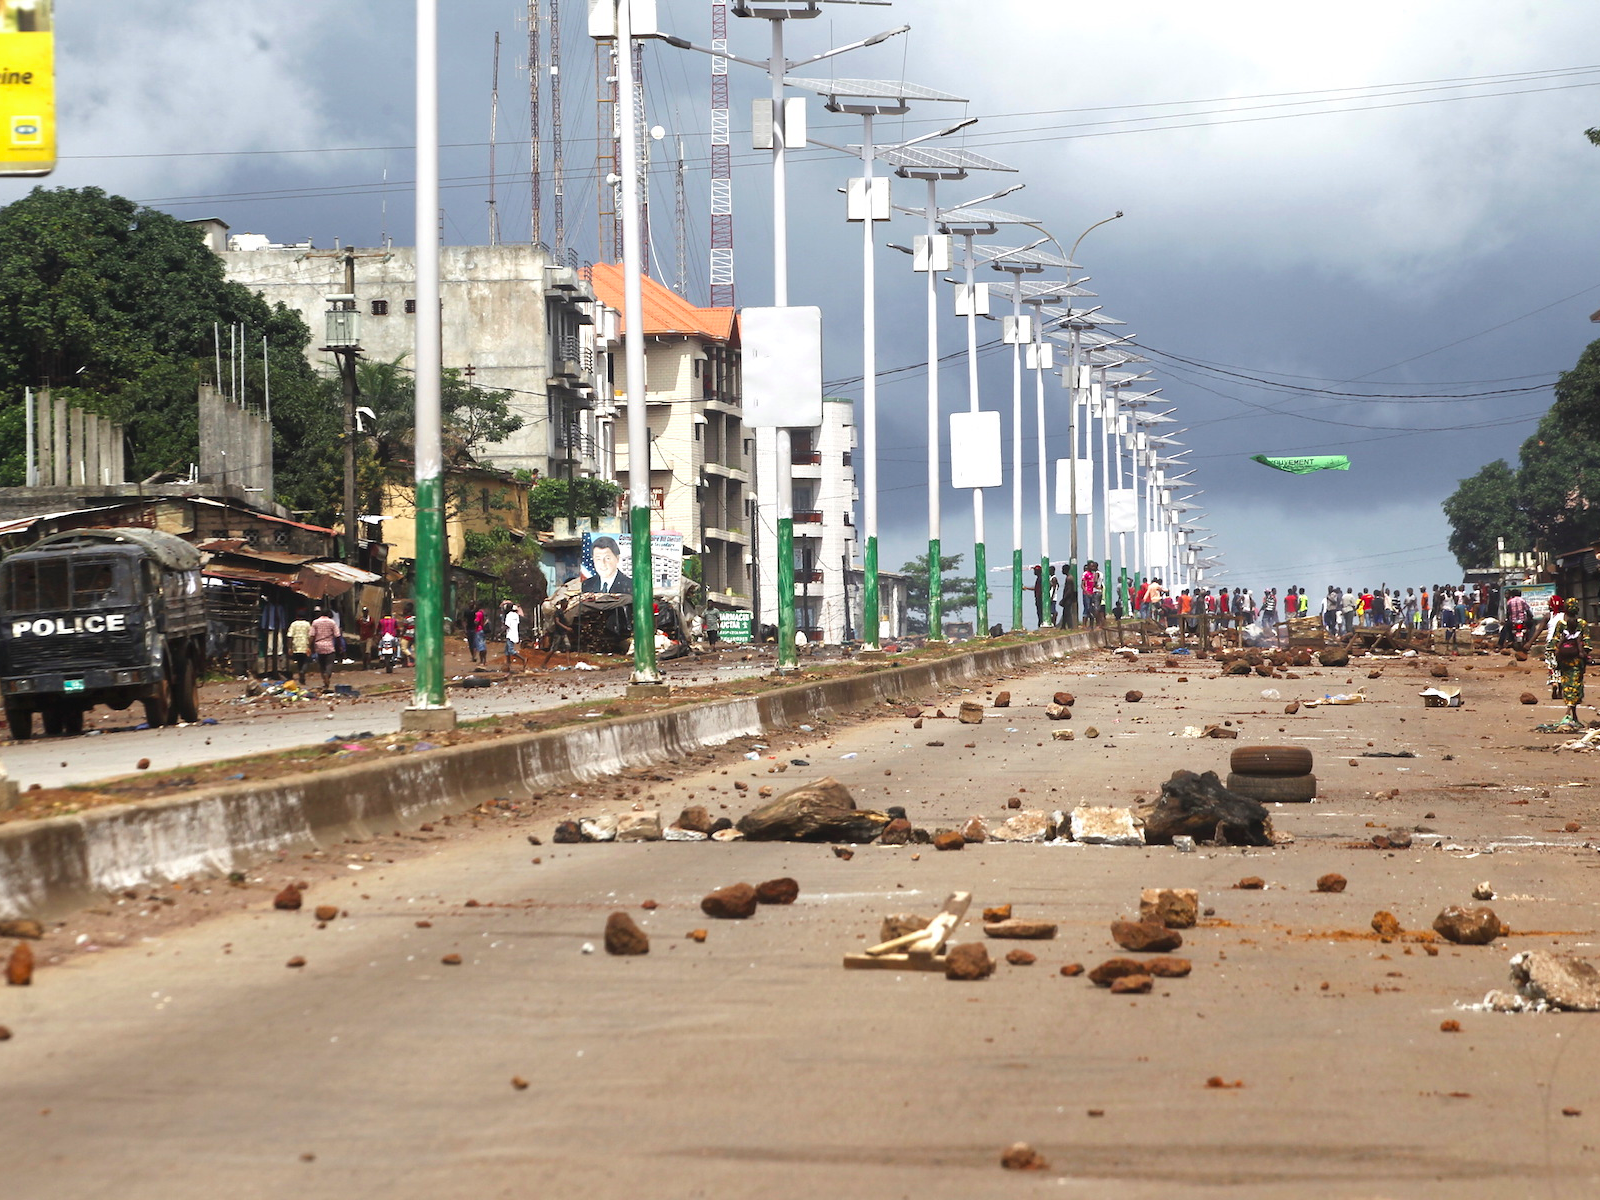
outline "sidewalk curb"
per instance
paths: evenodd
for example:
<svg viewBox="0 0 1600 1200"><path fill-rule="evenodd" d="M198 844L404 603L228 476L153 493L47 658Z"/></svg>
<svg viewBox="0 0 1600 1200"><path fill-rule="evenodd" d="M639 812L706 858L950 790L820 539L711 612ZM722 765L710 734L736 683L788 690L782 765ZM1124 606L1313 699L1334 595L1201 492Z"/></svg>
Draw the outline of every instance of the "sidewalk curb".
<svg viewBox="0 0 1600 1200"><path fill-rule="evenodd" d="M108 806L80 814L0 825L0 917L47 916L126 888L209 873L222 875L247 868L270 854L350 837L368 837L472 806L497 795L575 783L677 757L694 749L796 725L826 713L846 711L979 675L1043 663L1058 655L1092 646L1089 633L1075 634L960 654L945 659L840 678L779 689L760 696L681 708L374 761L256 784L229 784L145 804Z"/></svg>

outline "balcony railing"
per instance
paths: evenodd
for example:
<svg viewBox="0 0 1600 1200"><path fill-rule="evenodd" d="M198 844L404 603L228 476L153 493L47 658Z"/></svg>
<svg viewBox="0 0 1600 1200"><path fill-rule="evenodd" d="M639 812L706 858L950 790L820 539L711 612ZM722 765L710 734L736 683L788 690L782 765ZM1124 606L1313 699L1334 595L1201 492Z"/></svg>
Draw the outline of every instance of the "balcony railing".
<svg viewBox="0 0 1600 1200"><path fill-rule="evenodd" d="M819 451L811 451L803 449L796 449L791 451L791 465L820 465L822 456Z"/></svg>
<svg viewBox="0 0 1600 1200"><path fill-rule="evenodd" d="M804 510L796 509L793 514L793 519L796 524L821 524L823 517L821 510L808 509Z"/></svg>

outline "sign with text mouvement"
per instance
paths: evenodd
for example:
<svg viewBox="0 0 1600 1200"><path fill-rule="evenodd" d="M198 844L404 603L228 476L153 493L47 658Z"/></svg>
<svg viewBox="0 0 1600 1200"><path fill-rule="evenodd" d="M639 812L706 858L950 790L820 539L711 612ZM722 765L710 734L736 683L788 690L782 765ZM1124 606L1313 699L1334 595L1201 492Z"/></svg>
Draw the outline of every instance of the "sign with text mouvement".
<svg viewBox="0 0 1600 1200"><path fill-rule="evenodd" d="M742 342L743 422L747 427L790 428L814 428L822 425L822 323L820 307L798 306L742 309L740 316Z"/></svg>
<svg viewBox="0 0 1600 1200"><path fill-rule="evenodd" d="M987 411L971 412L952 412L950 419L951 485L956 489L1001 487L1003 480L1001 418L998 412Z"/></svg>

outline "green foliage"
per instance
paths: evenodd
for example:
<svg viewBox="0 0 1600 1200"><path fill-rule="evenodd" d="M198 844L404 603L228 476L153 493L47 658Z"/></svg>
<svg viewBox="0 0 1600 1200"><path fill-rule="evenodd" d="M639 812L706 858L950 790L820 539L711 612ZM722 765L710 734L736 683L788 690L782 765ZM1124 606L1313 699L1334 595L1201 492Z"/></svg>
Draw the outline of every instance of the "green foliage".
<svg viewBox="0 0 1600 1200"><path fill-rule="evenodd" d="M1571 370L1562 373L1555 386L1555 402L1520 449L1517 469L1499 460L1462 482L1443 507L1451 526L1450 548L1464 568L1491 565L1498 537L1504 537L1507 551L1523 551L1542 546L1557 553L1600 541L1600 340L1589 345Z"/></svg>
<svg viewBox="0 0 1600 1200"><path fill-rule="evenodd" d="M462 565L498 576L501 582L500 593L523 604L525 609L541 604L547 596L548 583L540 566L542 552L536 540L531 537L515 537L507 527L482 532L467 531Z"/></svg>
<svg viewBox="0 0 1600 1200"><path fill-rule="evenodd" d="M596 478L577 478L572 480L552 478L541 480L532 490L529 500L529 522L532 530L542 532L553 530L556 519L570 518L586 518L593 521L616 512L616 503L623 493L620 485Z"/></svg>
<svg viewBox="0 0 1600 1200"><path fill-rule="evenodd" d="M1486 465L1475 476L1462 480L1456 492L1443 503L1444 512L1453 529L1447 544L1463 568L1481 567L1493 563L1498 538L1505 537L1508 551L1527 549L1529 525L1517 502L1517 475L1503 459Z"/></svg>
<svg viewBox="0 0 1600 1200"><path fill-rule="evenodd" d="M310 335L298 315L226 279L221 261L206 247L198 231L183 221L95 188L36 190L0 211L0 435L0 484L23 482L22 389L51 387L56 396L125 425L134 479L187 468L198 456L197 386L214 375L213 326L243 322L252 341L267 336L272 367L276 456L281 490L293 507L323 511L323 490L299 467L329 443L324 388L302 356ZM259 354L255 355L255 393L260 396Z"/></svg>
<svg viewBox="0 0 1600 1200"><path fill-rule="evenodd" d="M944 617L951 619L976 605L976 586L973 577L953 577L949 574L959 569L964 555L940 555L941 591ZM914 632L928 633L928 555L924 553L901 566L900 571L909 576L907 587L907 626Z"/></svg>

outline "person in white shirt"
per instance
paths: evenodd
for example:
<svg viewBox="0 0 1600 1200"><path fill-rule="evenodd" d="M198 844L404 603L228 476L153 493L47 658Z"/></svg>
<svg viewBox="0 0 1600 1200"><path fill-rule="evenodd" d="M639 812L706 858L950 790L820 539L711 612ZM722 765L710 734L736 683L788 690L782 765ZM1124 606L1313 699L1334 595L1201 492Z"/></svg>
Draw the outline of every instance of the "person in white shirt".
<svg viewBox="0 0 1600 1200"><path fill-rule="evenodd" d="M505 644L506 670L510 672L512 659L516 658L519 663L525 663L518 650L520 639L520 628L522 617L522 611L518 605L511 603L506 606L502 614Z"/></svg>

